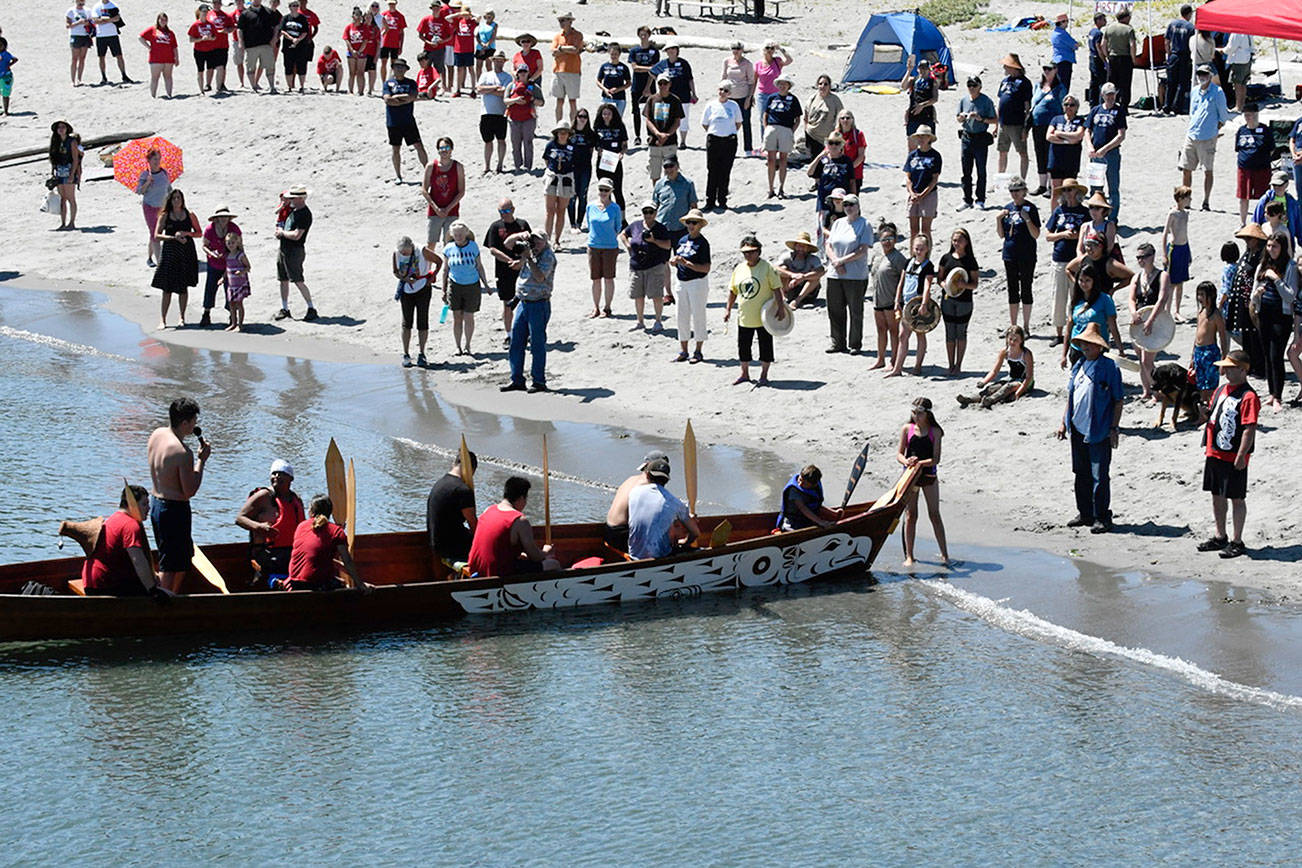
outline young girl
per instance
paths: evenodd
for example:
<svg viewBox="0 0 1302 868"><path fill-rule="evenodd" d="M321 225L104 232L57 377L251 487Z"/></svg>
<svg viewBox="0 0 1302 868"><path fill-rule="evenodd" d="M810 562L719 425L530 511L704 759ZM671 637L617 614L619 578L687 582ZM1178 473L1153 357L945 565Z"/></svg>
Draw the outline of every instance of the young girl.
<svg viewBox="0 0 1302 868"><path fill-rule="evenodd" d="M1009 326L1005 334L1006 345L1000 351L990 371L978 384L977 395L956 395L958 403L965 407L979 402L986 410L999 403L1016 401L1034 387L1034 360L1032 351L1025 347L1026 333L1020 325ZM1007 380L997 380L1005 364L1007 365Z"/></svg>
<svg viewBox="0 0 1302 868"><path fill-rule="evenodd" d="M1191 188L1182 185L1174 188L1173 195L1175 206L1169 213L1163 232L1161 243L1166 254L1167 268L1170 284L1174 291L1174 304L1173 315L1177 323L1183 321L1180 312L1183 283L1190 279L1191 252L1188 235L1188 225L1189 207L1193 196Z"/></svg>
<svg viewBox="0 0 1302 868"><path fill-rule="evenodd" d="M2 111L4 116L8 116L10 112L10 104L13 85L13 77L12 68L19 60L8 51L8 41L0 36L0 101L2 101Z"/></svg>
<svg viewBox="0 0 1302 868"><path fill-rule="evenodd" d="M1156 317L1169 305L1172 283L1169 279L1169 273L1155 268L1155 248L1150 243L1141 243L1136 250L1136 258L1139 267L1131 281L1129 291L1130 322L1132 327L1141 322L1140 309L1152 307L1147 316L1142 320L1144 334L1150 334ZM1137 346L1139 357L1142 389L1141 400L1152 404L1154 398L1152 391L1152 369L1156 362L1157 352L1147 350Z"/></svg>
<svg viewBox="0 0 1302 868"><path fill-rule="evenodd" d="M912 256L901 275L896 294L895 310L898 326L898 343L892 371L885 376L901 376L908 351L909 341L914 332L904 321L902 314L906 304L914 298L922 297L924 307L931 304L931 291L936 269L929 259L931 244L928 236L920 234L914 237L911 243ZM927 345L926 336L920 333L916 336L918 341L914 370L914 375L920 375Z"/></svg>
<svg viewBox="0 0 1302 868"><path fill-rule="evenodd" d="M916 565L914 544L916 535L919 491L924 493L929 516L941 555L942 565L949 566L946 538L939 507L940 502L937 469L941 459L943 430L937 423L932 411L932 403L928 398L920 397L913 402L910 422L901 428L896 460L906 468L918 466L922 468L915 485L910 488L907 495L903 534L904 566L909 567Z"/></svg>
<svg viewBox="0 0 1302 868"><path fill-rule="evenodd" d="M1190 369L1204 404L1208 403L1219 382L1219 371L1215 363L1225 356L1229 349L1229 338L1224 317L1217 305L1216 288L1211 281L1201 281L1196 288L1196 299L1199 309Z"/></svg>
<svg viewBox="0 0 1302 868"><path fill-rule="evenodd" d="M244 301L251 293L248 273L250 266L242 245L242 237L239 233L229 232L225 235L226 253L225 287L230 319L226 331L242 331L245 317Z"/></svg>
<svg viewBox="0 0 1302 868"><path fill-rule="evenodd" d="M287 579L282 580L281 591L327 591L342 587L334 566L336 558L341 562L349 578L349 586L355 589L363 587L347 547L347 534L341 526L330 521L334 503L326 495L316 495L311 501L308 510L308 518L298 525L294 532Z"/></svg>
<svg viewBox="0 0 1302 868"><path fill-rule="evenodd" d="M1222 246L1220 256L1223 264L1222 269L1220 291L1217 302L1217 306L1222 316L1225 317L1228 307L1229 299L1240 254L1237 244L1233 241L1225 241Z"/></svg>

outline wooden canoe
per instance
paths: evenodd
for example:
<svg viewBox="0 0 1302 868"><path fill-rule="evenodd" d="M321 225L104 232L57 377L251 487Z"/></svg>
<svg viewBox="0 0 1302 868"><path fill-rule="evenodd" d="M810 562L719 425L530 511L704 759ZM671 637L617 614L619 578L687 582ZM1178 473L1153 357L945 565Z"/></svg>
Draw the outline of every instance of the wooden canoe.
<svg viewBox="0 0 1302 868"><path fill-rule="evenodd" d="M631 561L609 557L601 565L523 576L436 581L424 531L357 535L354 557L362 577L376 588L370 591L296 592L238 591L252 573L247 542L204 547L209 558L231 585L232 594L220 595L195 575L187 576L187 592L164 602L148 597L80 597L72 594L67 583L78 578L83 559L71 558L0 566L0 642L161 635L208 639L222 634L352 630L429 624L465 616L678 598L863 575L896 527L917 470L909 470L876 503L853 505L833 526L774 534L775 513L758 513L700 518L706 533L726 518L732 525L731 540L722 546L694 549L662 559ZM601 523L553 526L553 550L565 564L603 552ZM19 593L28 582L42 583L55 593L44 596Z"/></svg>

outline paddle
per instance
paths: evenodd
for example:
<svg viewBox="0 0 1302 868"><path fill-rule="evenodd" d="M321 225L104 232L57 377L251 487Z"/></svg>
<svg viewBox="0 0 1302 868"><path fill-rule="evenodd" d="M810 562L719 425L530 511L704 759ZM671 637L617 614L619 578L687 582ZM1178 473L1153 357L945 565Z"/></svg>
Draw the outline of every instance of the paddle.
<svg viewBox="0 0 1302 868"><path fill-rule="evenodd" d="M460 441L459 462L460 475L463 482L474 492L473 471L473 467L471 463L469 452L464 434L463 434Z"/></svg>
<svg viewBox="0 0 1302 868"><path fill-rule="evenodd" d="M714 529L711 534L709 543L711 548L725 545L729 540L732 530L731 520L724 518Z"/></svg>
<svg viewBox="0 0 1302 868"><path fill-rule="evenodd" d="M849 477L841 506L843 510L847 507L854 490L865 469L870 444L866 443L858 457L854 463Z"/></svg>
<svg viewBox="0 0 1302 868"><path fill-rule="evenodd" d="M697 449L695 436L690 420L688 418L683 442L685 487L688 500L689 514L696 516L697 498Z"/></svg>
<svg viewBox="0 0 1302 868"><path fill-rule="evenodd" d="M542 457L544 500L545 534L545 543L550 546L552 542L552 534L550 512L550 492L549 459L546 434L542 434Z"/></svg>
<svg viewBox="0 0 1302 868"><path fill-rule="evenodd" d="M333 516L337 524L348 526L348 520L347 487L343 457L335 441L332 437L328 446L325 461L327 491L333 506Z"/></svg>
<svg viewBox="0 0 1302 868"><path fill-rule="evenodd" d="M348 460L346 485L347 513L349 518L346 527L348 554L353 555L356 529L356 480L353 459Z"/></svg>
<svg viewBox="0 0 1302 868"><path fill-rule="evenodd" d="M207 581L215 587L223 594L231 594L224 580L216 568L198 546L194 544L192 556L192 563L203 577Z"/></svg>
<svg viewBox="0 0 1302 868"><path fill-rule="evenodd" d="M144 519L144 514L140 505L134 495L126 478L123 477L124 492L123 496L126 502L126 507L129 515L135 520L142 523Z"/></svg>

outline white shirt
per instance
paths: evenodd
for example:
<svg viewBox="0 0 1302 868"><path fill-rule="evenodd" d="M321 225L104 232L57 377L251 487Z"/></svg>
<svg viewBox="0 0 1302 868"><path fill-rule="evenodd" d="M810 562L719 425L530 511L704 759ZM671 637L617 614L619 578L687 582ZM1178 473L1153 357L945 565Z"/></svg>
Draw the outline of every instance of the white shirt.
<svg viewBox="0 0 1302 868"><path fill-rule="evenodd" d="M737 104L730 99L721 103L716 99L707 103L702 113L702 123L706 130L708 135L724 137L736 135L742 119L742 114Z"/></svg>
<svg viewBox="0 0 1302 868"><path fill-rule="evenodd" d="M96 37L109 37L118 35L119 31L117 25L111 22L96 23ZM95 18L111 15L118 8L113 2L101 2L96 5L93 10L93 14Z"/></svg>
<svg viewBox="0 0 1302 868"><path fill-rule="evenodd" d="M1231 34L1226 44L1226 63L1231 64L1241 64L1250 62L1252 54L1252 41L1251 36L1244 34Z"/></svg>
<svg viewBox="0 0 1302 868"><path fill-rule="evenodd" d="M80 22L68 30L69 36L88 36L92 35L92 26L89 22L91 17L91 10L84 8L79 9L74 6L68 10L66 18L70 22Z"/></svg>

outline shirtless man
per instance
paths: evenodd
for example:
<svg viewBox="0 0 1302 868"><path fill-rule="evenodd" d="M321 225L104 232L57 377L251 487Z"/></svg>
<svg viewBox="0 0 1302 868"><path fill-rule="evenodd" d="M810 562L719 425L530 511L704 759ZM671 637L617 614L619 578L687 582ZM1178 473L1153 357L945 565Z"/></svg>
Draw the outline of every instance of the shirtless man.
<svg viewBox="0 0 1302 868"><path fill-rule="evenodd" d="M251 557L258 566L257 577L260 588L265 590L273 577L288 576L290 557L296 528L307 518L301 498L292 489L294 474L292 466L282 459L276 459L270 466L270 485L257 488L250 495L235 520L236 524L250 532Z"/></svg>
<svg viewBox="0 0 1302 868"><path fill-rule="evenodd" d="M210 445L201 438L197 458L182 440L197 431L199 407L191 398L181 398L172 402L169 408L169 426L156 429L148 440L148 456L153 488L150 506L150 518L158 551L161 584L166 591L176 592L184 579L193 554L190 499L197 493L203 478L204 467L211 450Z"/></svg>
<svg viewBox="0 0 1302 868"><path fill-rule="evenodd" d="M635 474L627 478L618 488L608 512L603 532L603 538L608 545L621 552L628 552L628 505L630 492L638 486L649 483L644 472L653 461L661 460L668 461L668 456L660 451L652 451L647 454Z"/></svg>

